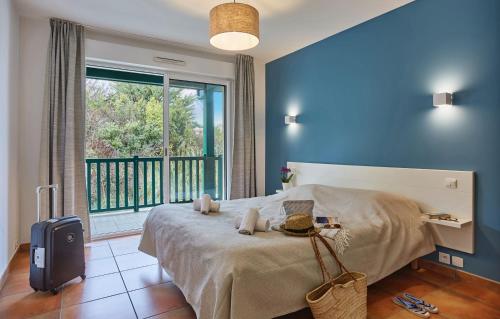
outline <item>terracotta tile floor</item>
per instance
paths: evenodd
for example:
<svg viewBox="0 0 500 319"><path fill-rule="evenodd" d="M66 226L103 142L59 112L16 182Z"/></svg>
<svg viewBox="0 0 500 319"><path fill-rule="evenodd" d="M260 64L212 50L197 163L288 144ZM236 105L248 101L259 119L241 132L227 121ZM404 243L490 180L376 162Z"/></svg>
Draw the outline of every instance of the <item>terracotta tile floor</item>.
<svg viewBox="0 0 500 319"><path fill-rule="evenodd" d="M126 237L94 242L86 246L87 279L83 281L78 278L66 284L58 295L54 296L49 293L33 292L28 284L29 259L28 252L20 252L15 256L4 286L0 293L0 318L12 319L19 318L64 318L121 319L131 318L182 319L195 318L195 314L178 288L172 284L169 275L159 268L156 260L138 251L139 236ZM485 285L475 282L452 279L448 276L424 269L416 271L405 268L369 287L368 294L368 318L414 318L418 318L394 305L391 301L392 297L404 291L410 292L438 305L442 311L437 315L432 315L432 318L465 319L463 318L499 319L500 289L498 285ZM303 310L280 318L281 319L308 319L313 318L308 309Z"/></svg>

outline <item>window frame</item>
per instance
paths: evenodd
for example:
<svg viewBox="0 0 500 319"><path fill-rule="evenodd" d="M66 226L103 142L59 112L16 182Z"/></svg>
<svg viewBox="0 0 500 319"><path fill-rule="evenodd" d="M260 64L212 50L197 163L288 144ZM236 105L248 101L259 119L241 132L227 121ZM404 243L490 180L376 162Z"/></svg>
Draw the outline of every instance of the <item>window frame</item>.
<svg viewBox="0 0 500 319"><path fill-rule="evenodd" d="M164 90L164 96L163 109L163 113L164 121L169 122L169 92L170 83L175 83L175 80L201 83L206 84L220 85L225 87L224 94L224 156L225 158L223 168L223 199L230 199L231 164L232 160L233 138L234 80L198 74L170 70L166 68L158 68L125 64L110 62L87 58L85 66L86 70L86 77L96 79L143 84L158 85L162 85ZM169 188L170 174L169 161L165 161L164 202L170 202L170 193ZM164 147L167 148L169 143L169 138L168 130L164 130ZM87 70L93 70L89 77ZM164 151L164 156L167 157L168 152Z"/></svg>

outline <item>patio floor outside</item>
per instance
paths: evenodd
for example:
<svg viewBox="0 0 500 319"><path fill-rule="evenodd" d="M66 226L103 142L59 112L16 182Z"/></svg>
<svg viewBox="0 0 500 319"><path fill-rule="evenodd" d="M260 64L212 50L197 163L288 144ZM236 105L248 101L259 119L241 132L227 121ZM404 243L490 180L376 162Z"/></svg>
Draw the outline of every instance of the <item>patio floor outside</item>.
<svg viewBox="0 0 500 319"><path fill-rule="evenodd" d="M149 212L149 209L145 209L138 212L128 210L110 213L98 213L90 214L90 221L91 233L93 238L108 236L121 233L139 232L143 229L143 224Z"/></svg>

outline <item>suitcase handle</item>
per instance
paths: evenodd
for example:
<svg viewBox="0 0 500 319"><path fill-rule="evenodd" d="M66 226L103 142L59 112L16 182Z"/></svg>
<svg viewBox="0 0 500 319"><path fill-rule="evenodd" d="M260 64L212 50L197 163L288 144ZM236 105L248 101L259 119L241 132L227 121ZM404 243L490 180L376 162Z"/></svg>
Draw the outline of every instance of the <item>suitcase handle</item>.
<svg viewBox="0 0 500 319"><path fill-rule="evenodd" d="M53 210L52 211L55 215L57 208L57 194L58 184L51 184L53 185L39 186L36 188L37 202L37 222L40 222L40 195L42 191L47 189L48 190L52 189L52 206ZM54 216L50 216L50 214L48 215L52 218Z"/></svg>

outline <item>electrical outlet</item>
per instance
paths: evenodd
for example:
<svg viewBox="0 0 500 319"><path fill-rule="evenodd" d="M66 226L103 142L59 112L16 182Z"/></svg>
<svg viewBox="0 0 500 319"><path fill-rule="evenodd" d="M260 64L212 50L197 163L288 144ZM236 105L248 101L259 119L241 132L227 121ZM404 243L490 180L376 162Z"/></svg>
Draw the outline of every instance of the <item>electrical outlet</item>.
<svg viewBox="0 0 500 319"><path fill-rule="evenodd" d="M452 265L458 267L463 268L463 259L461 257L455 256L453 256L451 257Z"/></svg>
<svg viewBox="0 0 500 319"><path fill-rule="evenodd" d="M450 254L445 253L441 252L439 252L439 262L450 265Z"/></svg>
<svg viewBox="0 0 500 319"><path fill-rule="evenodd" d="M458 185L458 182L456 178L446 178L445 181L445 187L451 189L457 189Z"/></svg>

